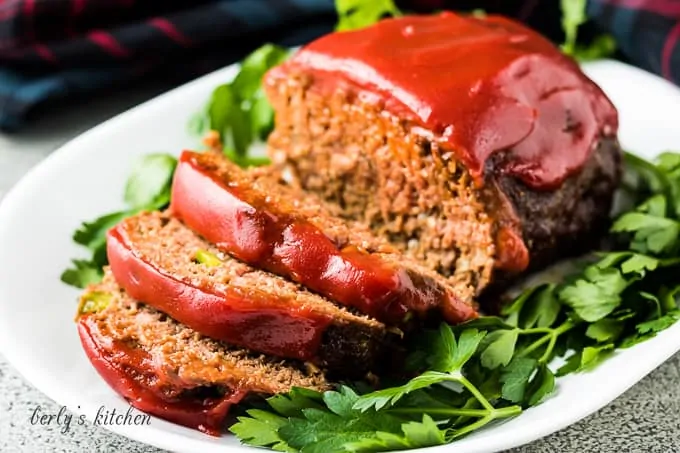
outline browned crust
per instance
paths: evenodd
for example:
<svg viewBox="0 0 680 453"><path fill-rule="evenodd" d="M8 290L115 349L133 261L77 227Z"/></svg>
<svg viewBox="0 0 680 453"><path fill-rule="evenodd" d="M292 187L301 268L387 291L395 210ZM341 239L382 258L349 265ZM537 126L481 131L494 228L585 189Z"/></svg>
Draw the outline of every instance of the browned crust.
<svg viewBox="0 0 680 453"><path fill-rule="evenodd" d="M391 244L385 235L375 233L363 219L353 219L343 218L343 211L337 204L328 202L317 195L303 190L284 181L280 172L270 166L252 168L244 171L218 153L195 153L192 158L197 166L227 187L238 188L248 190L237 190L238 197L250 205L267 212L276 218L293 218L301 220L315 227L321 232L340 250L349 248L360 251L375 258L377 263L388 268L403 270L409 277L407 288L413 287L423 295L422 305L432 309L428 311L455 310L460 303L456 290L446 278L401 251L399 246ZM437 316L437 313L426 313L420 309L419 316L428 317ZM475 313L472 309L464 308L465 313ZM419 311L418 305L414 304L414 311ZM469 305L471 300L461 301ZM307 249L299 253L310 253ZM290 279L290 275L280 274ZM429 300L436 297L440 300Z"/></svg>
<svg viewBox="0 0 680 453"><path fill-rule="evenodd" d="M546 191L533 190L517 179L497 173L493 170L503 156L499 155L489 162L485 171L486 183L486 195L490 206L505 206L497 210L499 220L515 224L531 254L529 270L539 269L560 258L577 255L590 249L597 244L610 223L610 214L614 193L622 177L623 157L618 141L612 138L603 138L578 173L566 179L558 190Z"/></svg>
<svg viewBox="0 0 680 453"><path fill-rule="evenodd" d="M463 300L469 300L488 284L494 265L494 223L485 210L479 193L473 186L470 176L452 157L435 143L414 132L409 124L383 112L380 106L362 103L348 91L338 90L329 98L310 89L311 78L304 74L295 74L268 87L268 95L277 113L276 127L269 139L269 152L274 164L295 183L338 205L346 217L367 222L376 234L385 236L406 254L447 277Z"/></svg>
<svg viewBox="0 0 680 453"><path fill-rule="evenodd" d="M447 276L462 294L472 297L478 295L493 282L510 282L518 273L499 270L500 258L496 240L501 229L515 237L529 254L529 269L535 269L559 258L584 250L603 230L606 225L613 194L621 176L621 151L615 139L603 139L581 171L566 180L558 190L534 191L518 180L496 173L495 168L504 155L498 154L490 160L485 171L485 187L477 189L465 168L425 130L386 113L380 105L363 102L355 97L347 87L339 86L331 96L325 96L313 88L311 75L296 71L278 79L269 78L266 92L276 111L276 127L269 140L269 152L275 165L296 183L341 207L344 216L365 220L377 233L385 235L412 257L422 260L427 266Z"/></svg>
<svg viewBox="0 0 680 453"><path fill-rule="evenodd" d="M372 318L351 312L316 294L310 292L303 287L280 277L254 268L228 256L206 241L167 213L149 212L126 219L124 224L139 256L175 279L200 288L216 289L225 292L230 288L246 294L251 290L267 295L273 306L282 306L293 310L297 307L312 310L330 318L331 322L322 335L318 353L320 363L342 375L360 376L364 372L374 369L392 338L387 332L384 324ZM222 264L218 266L206 266L194 261L198 250L206 251L219 258Z"/></svg>
<svg viewBox="0 0 680 453"><path fill-rule="evenodd" d="M108 269L102 282L87 289L81 298L88 299L95 293L108 295L108 306L101 311L86 315L96 323L98 333L107 339L105 343L122 343L129 347L139 348L152 358L143 364L148 367L144 375L155 376L161 381L168 383L166 392L180 392L208 387L235 389L248 389L254 392L268 394L285 392L296 386L322 390L327 389L330 385L318 369L305 366L302 362L280 360L255 353L204 337L193 330L180 324L154 309L133 300L118 286Z"/></svg>

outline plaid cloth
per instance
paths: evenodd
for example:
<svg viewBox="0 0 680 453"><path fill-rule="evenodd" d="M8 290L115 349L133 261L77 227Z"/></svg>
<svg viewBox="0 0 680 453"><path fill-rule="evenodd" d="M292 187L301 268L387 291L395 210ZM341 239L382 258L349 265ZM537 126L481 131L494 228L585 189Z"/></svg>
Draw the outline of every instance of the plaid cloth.
<svg viewBox="0 0 680 453"><path fill-rule="evenodd" d="M130 0L0 0L0 129L7 131L18 129L37 107L65 99L79 99L112 87L119 87L143 77L174 77L179 83L238 60L265 42L275 42L285 46L302 44L332 30L335 20L333 0L165 0L161 2ZM625 59L680 84L680 0L590 0L587 11L600 29L614 35ZM445 8L459 10L481 7L518 18L556 40L561 40L558 0L406 0L399 3L405 8L426 11Z"/></svg>

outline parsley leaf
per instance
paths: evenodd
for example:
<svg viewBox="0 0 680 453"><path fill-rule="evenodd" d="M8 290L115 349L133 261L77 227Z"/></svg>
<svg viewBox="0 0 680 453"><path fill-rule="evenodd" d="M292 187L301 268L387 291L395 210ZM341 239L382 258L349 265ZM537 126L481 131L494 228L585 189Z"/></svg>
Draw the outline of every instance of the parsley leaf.
<svg viewBox="0 0 680 453"><path fill-rule="evenodd" d="M616 221L612 227L612 232L627 232L634 233L634 240L631 245L633 249L643 253L659 253L670 251L677 242L678 236L680 232L680 223L674 220L638 212L631 212L623 215Z"/></svg>
<svg viewBox="0 0 680 453"><path fill-rule="evenodd" d="M177 162L172 155L156 153L144 156L138 160L125 186L124 199L129 209L104 215L92 221L85 222L74 232L73 237L74 242L87 248L90 253L90 259L85 260L79 259L72 260L73 266L64 271L61 276L61 281L69 285L83 288L90 284L100 281L103 275L102 267L108 264L106 253L106 233L114 226L125 218L134 215L140 211L162 209L170 202L171 182Z"/></svg>
<svg viewBox="0 0 680 453"><path fill-rule="evenodd" d="M378 410L395 404L403 397L411 392L445 382L453 382L462 383L462 369L476 351L485 334L474 329L467 329L460 334L457 342L450 327L443 323L439 330L439 335L433 346L434 350L430 364L433 370L424 373L412 379L402 386L388 388L362 396L355 405L355 409L365 411L372 407Z"/></svg>
<svg viewBox="0 0 680 453"><path fill-rule="evenodd" d="M338 16L338 21L336 25L336 30L341 31L362 28L373 24L377 22L385 16L401 16L402 14L393 0L374 0L370 1L360 0L336 0L335 5Z"/></svg>
<svg viewBox="0 0 680 453"><path fill-rule="evenodd" d="M613 352L614 346L611 342L600 346L588 346L570 356L562 367L557 371L556 376L562 376L575 372L585 371L593 368L607 357Z"/></svg>
<svg viewBox="0 0 680 453"><path fill-rule="evenodd" d="M502 365L508 365L512 359L514 352L519 330L514 329L512 330L501 330L489 333L485 339L486 346L481 354L481 362L483 366L489 369L494 369Z"/></svg>
<svg viewBox="0 0 680 453"><path fill-rule="evenodd" d="M621 269L624 274L637 273L641 276L643 276L645 271L653 271L659 266L659 260L655 258L637 253L634 253L625 261L621 265Z"/></svg>
<svg viewBox="0 0 680 453"><path fill-rule="evenodd" d="M457 342L450 327L445 324L441 324L439 331L438 341L435 342L434 347L435 351L432 357L431 365L432 369L446 373L451 373L461 369L476 351L480 342L484 337L487 332L480 332L475 329L467 329L461 333Z"/></svg>
<svg viewBox="0 0 680 453"><path fill-rule="evenodd" d="M586 0L561 0L560 3L562 14L562 25L565 35L565 41L561 49L566 53L571 55L575 52L579 27L587 21L586 10Z"/></svg>
<svg viewBox="0 0 680 453"><path fill-rule="evenodd" d="M124 198L125 203L133 210L154 210L159 208L168 204L170 200L170 188L177 162L176 158L167 154L156 153L152 154L148 154L139 159L134 167L125 187Z"/></svg>
<svg viewBox="0 0 680 453"><path fill-rule="evenodd" d="M72 261L73 267L65 270L60 277L61 281L69 285L80 288L84 288L90 284L99 282L103 275L101 268L91 261L74 259Z"/></svg>
<svg viewBox="0 0 680 453"><path fill-rule="evenodd" d="M565 41L561 47L563 52L581 61L589 61L605 57L614 53L616 49L616 44L614 39L608 35L601 35L596 37L592 42L587 45L578 44L578 35L579 27L585 24L588 20L586 12L587 0L561 0L560 4L562 15L562 26L565 36Z"/></svg>
<svg viewBox="0 0 680 453"><path fill-rule="evenodd" d="M207 107L208 120L209 128L219 133L224 142L226 134L233 140L233 135L241 135L241 130L236 134L231 123L234 117L240 114L238 102L237 98L234 94L230 84L224 84L214 89ZM242 131L246 134L250 131ZM240 142L246 140L238 140Z"/></svg>
<svg viewBox="0 0 680 453"><path fill-rule="evenodd" d="M625 178L627 183L631 186L632 194L635 199L633 201L637 203L643 201L636 196L649 196L651 193L656 194L660 194L663 201L665 204L665 196L669 182L665 173L660 167L629 152L624 152L625 168Z"/></svg>
<svg viewBox="0 0 680 453"><path fill-rule="evenodd" d="M106 235L107 231L128 215L128 211L122 211L105 215L90 222L83 222L81 226L74 232L73 237L74 242L93 250L98 248L105 243Z"/></svg>
<svg viewBox="0 0 680 453"><path fill-rule="evenodd" d="M664 286L663 285L659 291L659 297L662 309L666 312L676 311L679 307L676 299L676 295L680 292L680 285L677 285L670 289Z"/></svg>
<svg viewBox="0 0 680 453"><path fill-rule="evenodd" d="M301 388L294 388L287 394L276 395L268 399L268 404L279 413L288 417L298 417L302 414L302 410L308 408L314 408L321 409L323 406L323 394L312 390Z"/></svg>
<svg viewBox="0 0 680 453"><path fill-rule="evenodd" d="M266 44L249 54L241 63L240 70L233 80L215 88L204 110L193 117L190 122L190 128L196 135L203 135L209 130L216 131L219 135L224 154L231 160L243 167L266 164L267 160L263 158L255 158L248 156L249 149L256 140L265 140L273 128L274 112L264 94L262 87L262 79L268 70L286 60L291 50L271 44Z"/></svg>
<svg viewBox="0 0 680 453"><path fill-rule="evenodd" d="M420 422L413 421L405 423L401 425L402 434L397 434L378 431L373 438L367 438L352 442L344 445L345 451L354 452L372 452L389 451L422 448L439 445L446 443L445 432L438 427L431 417L425 414Z"/></svg>
<svg viewBox="0 0 680 453"><path fill-rule="evenodd" d="M401 398L414 391L425 388L448 381L456 382L457 380L448 373L433 371L428 371L412 379L402 386L394 387L377 391L361 397L355 406L356 409L364 411L374 407L376 411L388 406L391 406L397 403Z"/></svg>
<svg viewBox="0 0 680 453"><path fill-rule="evenodd" d="M584 348L582 352L581 363L581 369L584 370L591 369L593 368L613 352L613 344L609 343L601 346L591 346Z"/></svg>
<svg viewBox="0 0 680 453"><path fill-rule="evenodd" d="M303 418L293 418L278 430L279 434L290 446L308 452L321 452L343 451L346 444L375 436L376 431L383 430L390 432L399 431L400 425L399 420L388 415L377 417L370 414L363 415L352 407L359 397L350 388L343 386L338 392L332 391L324 393L323 400L327 407L323 409L309 408L302 410ZM337 430L337 425L343 425L342 433Z"/></svg>
<svg viewBox="0 0 680 453"><path fill-rule="evenodd" d="M597 60L613 55L616 50L616 42L612 36L605 34L596 37L587 45L577 44L575 48L571 51L571 55L579 61L582 62Z"/></svg>
<svg viewBox="0 0 680 453"><path fill-rule="evenodd" d="M523 329L527 329L535 327L548 327L554 324L561 310L561 306L554 292L555 285L547 285L540 285L532 289L527 296L522 296L517 300L522 300L522 305L518 312L518 316L517 325Z"/></svg>
<svg viewBox="0 0 680 453"><path fill-rule="evenodd" d="M290 53L290 50L271 44L266 44L255 50L242 61L239 72L231 83L231 87L240 99L247 100L251 100L257 95L262 93L262 80L266 72L271 68L278 65L287 59Z"/></svg>
<svg viewBox="0 0 680 453"><path fill-rule="evenodd" d="M680 320L680 310L674 310L656 319L655 319L641 323L636 326L636 330L642 335L649 334L655 334L666 329L675 323L676 321Z"/></svg>
<svg viewBox="0 0 680 453"><path fill-rule="evenodd" d="M595 322L603 318L615 310L621 304L621 292L628 286L628 282L623 276L619 269L606 267L600 267L596 265L588 266L582 276L571 284L565 286L559 293L560 300L573 309L576 315L587 322Z"/></svg>
<svg viewBox="0 0 680 453"><path fill-rule="evenodd" d="M676 179L680 177L678 173L680 170L680 154L668 151L667 151L660 154L657 158L657 166L659 170L667 174L671 177Z"/></svg>
<svg viewBox="0 0 680 453"><path fill-rule="evenodd" d="M514 403L521 403L525 398L526 389L529 382L530 378L535 371L538 364L537 360L525 357L515 357L503 370L501 377L501 382L503 383L501 396L505 399Z"/></svg>
<svg viewBox="0 0 680 453"><path fill-rule="evenodd" d="M546 364L540 364L536 373L529 383L526 392L525 404L530 407L538 404L554 391L555 387L555 376Z"/></svg>
<svg viewBox="0 0 680 453"><path fill-rule="evenodd" d="M284 398L278 397L269 398L268 402L277 413L271 413L257 409L247 410L247 416L238 417L237 423L229 429L240 438L242 442L256 446L264 446L279 451L297 451L317 453L364 451L384 451L398 449L410 449L443 444L446 440L444 434L432 418L425 414L420 417L421 421L403 420L393 415L371 411L365 413L353 408L359 397L350 387L343 386L337 391L330 391L321 394L300 389L296 389ZM275 400L279 402L288 401L283 405L271 403ZM289 416L282 415L278 410L284 410ZM314 401L312 407L305 407L310 401Z"/></svg>
<svg viewBox="0 0 680 453"><path fill-rule="evenodd" d="M593 339L598 342L611 342L616 340L620 335L624 327L624 323L618 320L609 318L604 318L588 326L585 333L586 336Z"/></svg>
<svg viewBox="0 0 680 453"><path fill-rule="evenodd" d="M289 446L281 438L278 433L278 429L287 424L287 419L278 415L262 410L252 409L247 411L248 417L237 417L238 422L230 427L230 431L238 437L244 443L260 447L268 447L275 451L288 452L296 452L297 450Z"/></svg>

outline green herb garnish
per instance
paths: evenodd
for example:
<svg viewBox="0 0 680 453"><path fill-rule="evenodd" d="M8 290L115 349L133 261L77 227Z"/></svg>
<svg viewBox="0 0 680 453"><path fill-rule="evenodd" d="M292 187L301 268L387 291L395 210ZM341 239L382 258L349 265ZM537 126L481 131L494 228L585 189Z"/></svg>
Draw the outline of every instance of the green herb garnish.
<svg viewBox="0 0 680 453"><path fill-rule="evenodd" d="M680 153L668 153L651 163L630 154L626 156L626 179L621 191L626 192L631 207L617 215L609 235L615 249L592 254L578 272L558 284L542 284L526 290L505 307L499 317L488 316L454 327L443 325L437 330L424 331L414 340L407 364L421 373L392 387L365 394L347 385L322 393L299 388L267 399L268 408L249 409L230 429L243 443L281 451L313 453L372 452L427 447L451 442L497 420L514 416L546 399L555 389L557 377L592 369L620 348L626 348L650 338L674 324L680 317L677 299L680 287L675 281L680 267ZM268 44L245 59L235 80L216 88L206 108L192 119L191 126L199 135L211 130L218 132L226 155L243 167L264 163L247 155L251 143L266 139L273 126L273 111L263 95L261 81L265 72L288 57L288 50ZM142 159L125 188L126 209L83 224L74 235L74 241L90 249L91 260L73 260L74 267L63 273L62 281L80 287L100 279L102 266L106 264L105 232L119 221L142 210L163 209L169 201L170 183L176 162L171 156L155 154ZM605 35L597 38L586 48L578 43L578 28L586 22L585 0L561 0L565 35L564 52L580 60L599 58L614 51L613 39ZM392 1L337 0L338 31L369 26L383 17L402 15ZM82 302L81 313L105 308L106 300L97 297ZM219 265L218 257L199 249L196 260L207 265ZM563 365L555 370L554 358L563 358Z"/></svg>
<svg viewBox="0 0 680 453"><path fill-rule="evenodd" d="M267 159L248 156L248 149L255 141L266 139L273 127L273 110L265 98L261 85L263 76L267 70L283 61L289 54L290 50L268 44L253 52L242 61L240 69L233 81L216 88L204 110L193 117L188 125L197 134L203 134L211 129L217 131L224 146L223 151L228 158L242 166L267 164ZM134 168L125 186L124 198L126 209L100 217L92 221L83 223L73 235L73 240L90 251L90 259L72 259L72 267L62 272L61 279L64 283L81 288L101 280L103 273L102 268L108 263L106 255L106 234L109 229L125 218L146 210L151 211L166 208L170 200L170 188L177 161L172 155L157 153L143 156Z"/></svg>
<svg viewBox="0 0 680 453"><path fill-rule="evenodd" d="M90 253L90 260L72 259L73 266L62 273L61 279L64 283L78 287L83 288L89 284L99 282L103 275L102 269L108 262L106 255L106 234L108 230L125 218L145 210L151 211L165 208L170 200L170 193L172 178L177 162L174 157L166 154L154 153L145 156L139 159L126 183L124 194L126 206L125 210L105 215L90 222L83 222L73 236L74 242L87 248Z"/></svg>
<svg viewBox="0 0 680 453"><path fill-rule="evenodd" d="M562 15L561 23L565 36L565 41L561 47L563 52L571 56L580 61L588 61L603 58L612 55L616 49L616 45L614 39L608 35L601 35L597 37L588 45L583 45L578 42L578 28L587 22L586 8L587 4L586 0L561 0L560 3Z"/></svg>
<svg viewBox="0 0 680 453"><path fill-rule="evenodd" d="M338 16L338 21L336 25L336 30L340 31L357 29L366 27L378 22L381 18L392 16L397 17L403 15L393 0L375 0L371 1L359 0L336 0L335 5Z"/></svg>
<svg viewBox="0 0 680 453"><path fill-rule="evenodd" d="M452 328L443 324L438 331L424 331L413 345L408 364L425 372L398 385L361 396L347 386L322 394L298 390L268 399L270 409L250 409L231 429L244 443L286 451L319 452L371 452L409 449L451 442L495 420L515 416L525 409L539 404L555 391L556 377L592 369L620 348L626 348L652 337L680 319L677 296L680 292L677 276L680 266L679 212L676 208L680 185L680 153L663 153L654 165L631 155L627 156L627 170L635 183L629 187L638 205L618 215L612 227L611 239L616 245L615 250L595 253L578 272L558 284L543 284L528 289L504 307L500 317L486 316ZM563 357L564 365L555 369L553 359Z"/></svg>
<svg viewBox="0 0 680 453"><path fill-rule="evenodd" d="M290 54L290 50L271 44L266 44L253 52L242 61L239 72L231 82L218 86L213 92L206 108L191 120L190 126L196 135L202 135L211 129L219 134L224 153L229 159L241 166L261 165L267 163L267 159L248 157L248 150L254 142L266 139L273 127L274 113L264 94L262 87L263 76L268 70L284 61Z"/></svg>
<svg viewBox="0 0 680 453"><path fill-rule="evenodd" d="M125 187L124 198L125 203L133 210L154 210L167 205L170 200L170 189L175 168L177 164L176 158L167 154L158 153L146 155L139 159L137 163L134 167Z"/></svg>
<svg viewBox="0 0 680 453"><path fill-rule="evenodd" d="M578 34L578 28L587 21L586 8L586 0L561 0L560 3L562 15L561 23L565 36L565 41L561 49L566 53L572 55L575 53Z"/></svg>
<svg viewBox="0 0 680 453"><path fill-rule="evenodd" d="M239 422L231 427L231 431L248 444L271 448L277 451L297 452L302 451L313 453L368 451L380 451L417 448L442 444L446 442L444 432L433 419L426 415L405 423L401 417L386 413L377 413L371 410L363 412L354 406L362 399L348 386L341 386L338 390L322 393L297 388L286 394L267 399L272 411L258 410L248 410L248 417L239 417Z"/></svg>
<svg viewBox="0 0 680 453"><path fill-rule="evenodd" d="M99 264L95 258L94 258L89 260L73 259L72 262L72 267L65 270L60 277L61 281L69 285L84 289L87 285L100 282L103 276L102 268L105 264Z"/></svg>

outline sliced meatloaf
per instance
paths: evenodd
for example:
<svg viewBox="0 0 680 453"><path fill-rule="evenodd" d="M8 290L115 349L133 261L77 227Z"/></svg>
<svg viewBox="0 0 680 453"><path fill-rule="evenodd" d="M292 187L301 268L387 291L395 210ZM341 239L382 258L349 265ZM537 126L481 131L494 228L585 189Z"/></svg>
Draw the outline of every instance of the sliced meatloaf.
<svg viewBox="0 0 680 453"><path fill-rule="evenodd" d="M442 314L452 324L475 318L477 314L472 301L474 287L453 285L445 278L403 254L383 237L376 236L364 223L342 219L338 207L274 179L268 169L243 170L217 153L197 153L185 151L180 158L173 182L171 213L220 249L249 264L293 280L330 299L387 323L404 324L405 319L441 319Z"/></svg>
<svg viewBox="0 0 680 453"><path fill-rule="evenodd" d="M87 356L99 373L110 386L139 410L212 434L218 434L231 405L237 403L249 394L267 395L289 391L293 386L322 390L329 388L329 384L316 367L306 366L301 362L272 358L207 338L156 310L134 300L119 287L108 270L102 282L88 288L82 297L77 319L79 335Z"/></svg>
<svg viewBox="0 0 680 453"><path fill-rule="evenodd" d="M354 314L303 288L280 277L252 267L228 256L203 239L176 219L159 212L145 213L126 219L110 230L107 239L107 253L113 275L130 296L151 306L204 335L255 351L282 357L309 361L345 374L355 375L372 369L386 341L386 330L383 324L371 318Z"/></svg>
<svg viewBox="0 0 680 453"><path fill-rule="evenodd" d="M302 48L292 59L267 73L264 89L276 112L276 124L267 144L273 163L295 183L338 205L346 218L367 222L376 234L385 236L407 254L449 278L457 286L471 286L478 295L492 282L511 278L563 256L576 253L591 245L605 228L613 194L621 175L621 151L616 138L618 123L616 110L600 89L582 73L576 64L538 34L505 18L492 16L482 19L448 14L388 19L361 30L330 34Z"/></svg>

